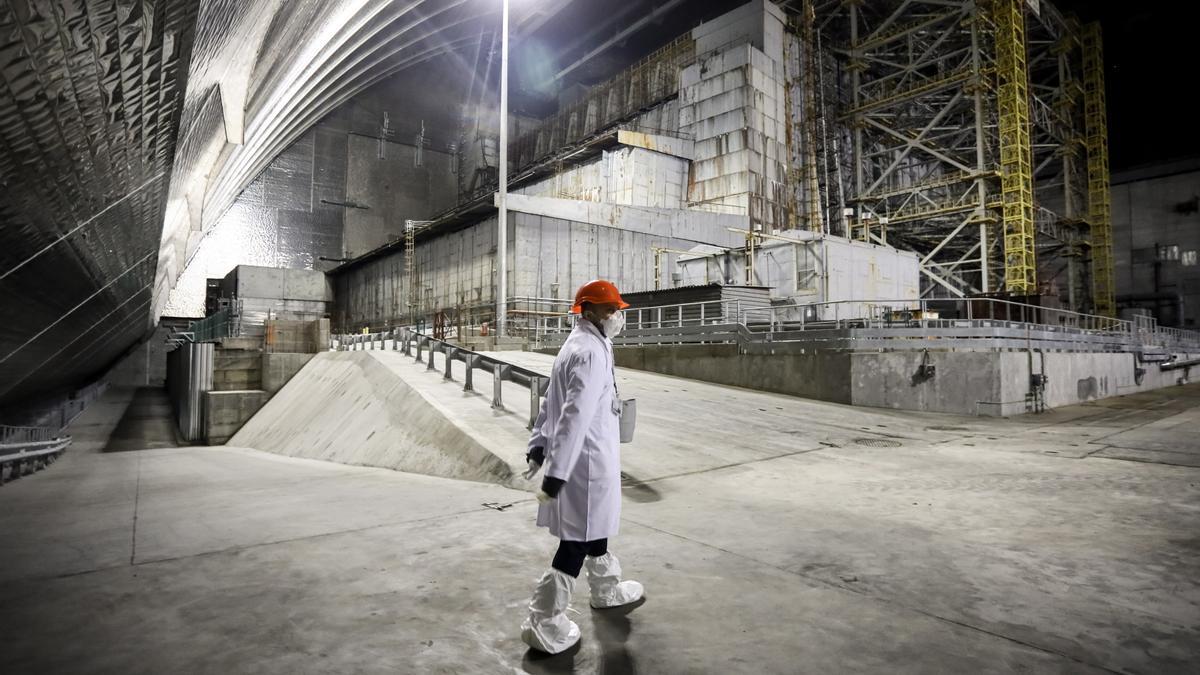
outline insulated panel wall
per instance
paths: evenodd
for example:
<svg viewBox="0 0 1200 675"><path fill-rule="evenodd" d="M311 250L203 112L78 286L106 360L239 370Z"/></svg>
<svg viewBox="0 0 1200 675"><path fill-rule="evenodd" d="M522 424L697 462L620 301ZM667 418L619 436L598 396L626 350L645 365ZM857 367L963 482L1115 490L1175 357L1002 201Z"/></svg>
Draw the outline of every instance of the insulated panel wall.
<svg viewBox="0 0 1200 675"><path fill-rule="evenodd" d="M98 376L147 333L163 215L175 154L199 3L195 0L145 0L138 2L47 2L40 0L0 1L0 297L0 422L9 406L30 405L43 395L47 403Z"/></svg>
<svg viewBox="0 0 1200 675"><path fill-rule="evenodd" d="M164 314L172 316L203 317L205 279L223 277L238 264L310 270L330 269L339 259L361 255L402 235L405 219L425 220L455 204L456 181L449 152L425 147L418 167L415 144L378 140L381 117L356 100L334 112L288 147L246 188L207 234L193 233L191 260L170 294ZM361 95L365 100L381 96L374 90Z"/></svg>
<svg viewBox="0 0 1200 675"><path fill-rule="evenodd" d="M410 292L404 252L400 251L361 264L334 279L336 302L334 330L383 329L407 323L414 314L409 302L416 301L415 314L422 318L435 311L482 308L494 303L496 228L496 218L490 218L460 230L427 239L418 239L415 251L414 296ZM515 290L516 278L514 274L510 279L510 295ZM510 230L510 248L515 244Z"/></svg>
<svg viewBox="0 0 1200 675"><path fill-rule="evenodd" d="M756 248L753 284L770 287L774 298L792 303L822 303L858 301L916 300L919 292L919 262L917 254L889 247L828 236L805 243L790 243L767 239ZM680 272L680 285L691 285L721 281L724 270L724 256L704 258L683 256L684 260L671 267L671 272ZM738 249L729 256L728 277L734 284L745 284L746 252ZM840 316L855 316L864 309L856 303L840 307Z"/></svg>
<svg viewBox="0 0 1200 675"><path fill-rule="evenodd" d="M684 159L641 148L621 147L615 150L604 152L602 156L590 162L569 168L550 177L514 191L519 194L594 202L605 202L627 205L672 208L682 208L685 200L685 188L688 180L689 162Z"/></svg>
<svg viewBox="0 0 1200 675"><path fill-rule="evenodd" d="M527 214L518 214L516 238L517 275L520 282L517 293L536 297L570 299L580 284L601 277L612 281L623 291L636 292L655 289L655 247L687 250L702 244L696 241L631 230L626 228L592 224ZM677 254L664 254L661 285L668 288L671 284L671 262Z"/></svg>
<svg viewBox="0 0 1200 675"><path fill-rule="evenodd" d="M314 269L320 265L319 257L342 258L344 206L321 204L321 199L341 202L345 184L346 144L340 141L347 136L335 128L319 126L311 130L277 157L241 195L207 235L196 239L198 246L190 262L171 293L164 314L172 316L203 317L206 278L222 278L237 265Z"/></svg>
<svg viewBox="0 0 1200 675"><path fill-rule="evenodd" d="M418 164L416 146L386 141L351 133L348 137L348 166L346 174L346 202L352 205L345 208L344 257L351 258L362 255L380 246L403 237L405 220L425 220L453 206L456 200L456 177L451 171L452 154L426 149L422 150Z"/></svg>
<svg viewBox="0 0 1200 675"><path fill-rule="evenodd" d="M754 2L693 30L699 58L683 70L680 81L679 128L695 140L695 154L688 190L688 201L691 206L720 213L747 215L756 228L777 229L785 225L784 209L786 117L783 80L782 16L770 3Z"/></svg>

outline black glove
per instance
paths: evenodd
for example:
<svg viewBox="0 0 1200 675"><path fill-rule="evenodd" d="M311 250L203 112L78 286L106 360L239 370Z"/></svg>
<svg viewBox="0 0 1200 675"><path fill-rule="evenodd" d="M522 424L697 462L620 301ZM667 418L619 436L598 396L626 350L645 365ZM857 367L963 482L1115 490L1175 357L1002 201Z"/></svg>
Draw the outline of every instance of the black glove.
<svg viewBox="0 0 1200 675"><path fill-rule="evenodd" d="M536 446L526 454L526 461L535 463L539 466L545 463L545 451L543 446Z"/></svg>
<svg viewBox="0 0 1200 675"><path fill-rule="evenodd" d="M551 498L556 498L562 487L566 482L562 479L546 476L545 476L542 483L541 491L543 492Z"/></svg>
<svg viewBox="0 0 1200 675"><path fill-rule="evenodd" d="M530 450L526 455L528 470L522 474L527 479L531 479L535 476L542 466L544 462L544 447L538 446Z"/></svg>

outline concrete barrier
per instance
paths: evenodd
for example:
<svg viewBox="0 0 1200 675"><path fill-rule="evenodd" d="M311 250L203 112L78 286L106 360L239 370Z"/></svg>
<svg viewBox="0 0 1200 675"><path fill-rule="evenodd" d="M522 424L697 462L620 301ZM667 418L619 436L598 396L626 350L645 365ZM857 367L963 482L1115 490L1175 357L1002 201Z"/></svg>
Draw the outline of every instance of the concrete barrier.
<svg viewBox="0 0 1200 675"><path fill-rule="evenodd" d="M346 351L317 354L233 437L229 444L299 457L509 485L526 489L531 485L520 474L527 435L523 422L507 418L513 413L492 411L485 396L463 392L460 383L429 376L423 367L414 367L411 358L395 351ZM510 456L500 457L491 448L511 450Z"/></svg>
<svg viewBox="0 0 1200 675"><path fill-rule="evenodd" d="M224 445L268 400L270 394L261 390L231 390L227 391L209 391L204 394L204 436L208 445Z"/></svg>
<svg viewBox="0 0 1200 675"><path fill-rule="evenodd" d="M1028 350L917 350L862 352L820 349L794 343L778 343L756 353L743 353L733 344L668 345L616 347L615 352L618 366L715 383L853 405L909 410L992 416L1014 415L1186 383L1197 368L1161 369L1158 363L1140 363L1135 354ZM1031 382L1035 374L1046 382L1039 392ZM1197 354L1176 354L1176 361L1196 359Z"/></svg>

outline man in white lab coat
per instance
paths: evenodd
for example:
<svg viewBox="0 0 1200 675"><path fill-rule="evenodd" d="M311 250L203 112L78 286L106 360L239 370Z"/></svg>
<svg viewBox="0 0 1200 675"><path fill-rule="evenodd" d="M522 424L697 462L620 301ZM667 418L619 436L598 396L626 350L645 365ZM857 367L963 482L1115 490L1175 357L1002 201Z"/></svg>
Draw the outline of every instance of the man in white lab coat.
<svg viewBox="0 0 1200 675"><path fill-rule="evenodd" d="M529 615L522 625L522 639L533 648L553 654L572 647L580 639L579 627L565 615L579 572L586 567L591 594L591 607L599 609L624 606L642 599L643 586L635 581L622 581L619 561L607 550L608 539L618 533L621 502L619 432L620 401L617 393L611 340L624 326L623 308L628 307L611 281L597 280L583 285L577 292L572 312L581 315L555 360L547 392L534 427L527 457L531 478L544 463L545 474L539 494L538 526L546 527L561 541L550 568L538 582L529 606Z"/></svg>

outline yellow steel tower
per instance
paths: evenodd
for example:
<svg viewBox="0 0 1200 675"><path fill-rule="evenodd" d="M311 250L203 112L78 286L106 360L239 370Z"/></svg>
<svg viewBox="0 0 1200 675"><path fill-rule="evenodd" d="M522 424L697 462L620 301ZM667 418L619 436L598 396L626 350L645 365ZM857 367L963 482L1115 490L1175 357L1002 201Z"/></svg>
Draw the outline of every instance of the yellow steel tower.
<svg viewBox="0 0 1200 675"><path fill-rule="evenodd" d="M998 81L997 102L999 113L1005 268L1006 291L1014 295L1031 295L1037 292L1032 158L1024 13L1025 0L997 0L992 4L996 33L997 77Z"/></svg>
<svg viewBox="0 0 1200 675"><path fill-rule="evenodd" d="M1099 23L1092 23L1084 27L1082 36L1084 68L1084 98L1088 177L1089 211L1088 216L1091 238L1094 312L1106 316L1115 316L1114 265L1113 259L1109 170L1102 40Z"/></svg>

